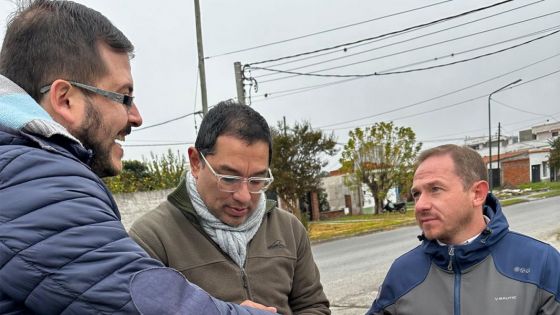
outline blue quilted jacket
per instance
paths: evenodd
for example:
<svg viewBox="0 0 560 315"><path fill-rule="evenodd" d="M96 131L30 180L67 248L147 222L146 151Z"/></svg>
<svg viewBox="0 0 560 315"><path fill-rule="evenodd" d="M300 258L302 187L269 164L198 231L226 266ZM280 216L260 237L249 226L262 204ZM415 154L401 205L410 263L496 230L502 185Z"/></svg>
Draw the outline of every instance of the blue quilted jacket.
<svg viewBox="0 0 560 315"><path fill-rule="evenodd" d="M88 166L91 154L61 126L54 122L44 110L18 87L0 75L0 314L229 314L270 314L265 312L219 301L185 280L181 274L150 258L127 234L121 223L117 206L107 188Z"/></svg>

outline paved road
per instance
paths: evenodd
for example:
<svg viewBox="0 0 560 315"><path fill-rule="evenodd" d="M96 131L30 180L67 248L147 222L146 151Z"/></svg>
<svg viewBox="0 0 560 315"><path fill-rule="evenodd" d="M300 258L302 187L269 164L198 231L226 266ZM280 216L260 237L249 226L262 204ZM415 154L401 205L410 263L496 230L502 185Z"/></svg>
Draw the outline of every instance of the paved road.
<svg viewBox="0 0 560 315"><path fill-rule="evenodd" d="M345 315L364 314L370 306L377 291L390 265L395 258L419 244L416 236L420 231L418 227L414 226L345 239L318 244L313 246L313 252L321 273L321 280L333 307L333 315ZM550 240L552 235L560 231L560 196L511 206L504 208L511 229L544 240Z"/></svg>

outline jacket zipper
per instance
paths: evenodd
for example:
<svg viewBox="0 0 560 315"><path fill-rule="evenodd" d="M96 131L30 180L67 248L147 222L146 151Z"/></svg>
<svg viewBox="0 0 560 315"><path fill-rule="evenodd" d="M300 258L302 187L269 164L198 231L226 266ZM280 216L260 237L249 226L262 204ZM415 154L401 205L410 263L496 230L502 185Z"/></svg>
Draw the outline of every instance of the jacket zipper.
<svg viewBox="0 0 560 315"><path fill-rule="evenodd" d="M247 296L249 300L253 301L253 299L248 281L247 276L244 269L241 269L242 274L242 278L243 286L245 290Z"/></svg>
<svg viewBox="0 0 560 315"><path fill-rule="evenodd" d="M456 268L455 269L453 265L455 258L454 248L453 246L449 246L449 252L448 250L449 258L448 270L454 272L454 295L453 299L454 309L454 315L460 315L460 292L461 280L460 271L459 271L457 266L455 266Z"/></svg>

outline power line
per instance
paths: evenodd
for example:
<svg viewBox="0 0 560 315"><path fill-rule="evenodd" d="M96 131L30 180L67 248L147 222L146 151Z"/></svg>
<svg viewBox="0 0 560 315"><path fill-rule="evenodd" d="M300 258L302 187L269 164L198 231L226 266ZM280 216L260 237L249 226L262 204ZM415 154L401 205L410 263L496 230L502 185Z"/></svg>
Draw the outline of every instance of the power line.
<svg viewBox="0 0 560 315"><path fill-rule="evenodd" d="M262 99L258 99L254 101L252 101L253 103L268 100L279 98L291 95L298 94L306 92L313 90L322 88L347 82L357 80L362 78L353 78L349 79L341 80L338 81L305 87L297 88L293 89L267 93L261 96L256 97L263 97ZM282 94L277 96L276 94ZM271 97L268 95L274 95Z"/></svg>
<svg viewBox="0 0 560 315"><path fill-rule="evenodd" d="M331 124L320 126L317 128L323 128L335 126L355 122L361 120L373 118L379 116L409 108L416 106L454 94L486 83L506 76L525 69L554 58L560 56L560 52L556 54L548 57L537 61L519 68L513 70L470 85L468 86L451 91L434 97L407 105L398 107L394 109L379 113L374 114L359 118Z"/></svg>
<svg viewBox="0 0 560 315"><path fill-rule="evenodd" d="M505 107L521 112L543 117L548 117L552 118L556 120L556 119L548 115L544 114L537 113L521 109L504 103L493 98L492 101L493 101Z"/></svg>
<svg viewBox="0 0 560 315"><path fill-rule="evenodd" d="M500 53L520 47L541 39L545 38L560 32L560 30L557 30L550 33L530 40L525 42L508 47L499 50L465 59L443 64L400 71L383 71L364 74L319 74L312 72L306 73L302 72L290 71L260 67L252 67L252 69L258 69L271 71L280 73L291 74L298 76L328 77L341 78L358 78L376 76L380 76L415 72L429 70L449 66L474 60L486 57ZM289 78L284 76L284 78L280 78L261 82L261 83L275 81L282 79ZM462 54L463 52L453 53L452 52L451 57L458 54ZM328 69L319 70L323 71L341 67L341 66ZM401 66L400 68L407 67L405 66ZM553 28L559 28L557 26ZM482 48L486 48L484 45Z"/></svg>
<svg viewBox="0 0 560 315"><path fill-rule="evenodd" d="M416 62L401 66L399 66L378 72L381 74L392 72L396 70L401 69L434 61L443 59L456 57L456 56L475 51L483 49L513 41L547 32L553 31L559 28L560 25L556 25L556 26L546 29L534 32L516 37L510 39L481 46L469 49L459 52L433 58ZM537 38L530 41L526 42L521 45L512 46L511 49L517 48L518 47L546 37L554 34L553 32L552 34L548 34L540 38Z"/></svg>
<svg viewBox="0 0 560 315"><path fill-rule="evenodd" d="M534 2L484 17L446 28L440 30L417 36L396 42L350 54L339 57L328 59L323 61L305 65L288 69L286 70L296 70L325 63L342 59L348 58L384 48L390 47L396 45L436 34L453 29L477 22L510 12L533 5L545 0L539 0ZM292 60L277 64L271 65L266 68L272 68L286 64L305 60L322 56L329 54L336 53L336 51L331 51L326 53L314 56L310 56L296 60ZM279 74L280 73L270 73L254 77L257 78L256 79ZM374 43L383 39L378 39L380 40L373 41L352 47L353 48ZM503 26L501 27L507 27L516 24L528 21L530 20L525 20L523 21ZM390 37L396 37L405 33L399 33ZM536 18L538 18L546 16L551 14L547 14ZM484 32L472 34L477 35ZM453 39L453 40L462 38L462 37ZM262 81L263 83L268 81Z"/></svg>
<svg viewBox="0 0 560 315"><path fill-rule="evenodd" d="M272 59L254 62L248 64L245 66L251 66L259 64L274 62L303 56L307 55L314 54L347 46L369 41L380 38L386 37L395 34L401 33L410 30L419 28L430 25L436 24L441 22L450 20L478 12L507 3L514 0L506 0L488 6L468 11L455 15L443 18L429 22L413 26L400 30L395 31L356 41L341 44L312 51L305 52Z"/></svg>
<svg viewBox="0 0 560 315"><path fill-rule="evenodd" d="M296 94L304 93L312 90L319 89L333 85L340 84L356 80L362 79L364 78L353 78L349 79L345 79L323 84L315 85L293 89L284 90L265 93L264 98L253 101L253 103L256 103L273 99L280 98ZM420 102L416 104L411 104L412 106L417 105L453 94L467 89L476 86L483 84L488 82L508 75L522 70L528 68L556 57L560 56L560 53L558 53L553 55L524 66L502 74L466 87L446 93L442 95L426 100ZM372 117L367 117L349 121L333 124L322 126L320 127L328 127L336 125L343 124ZM272 97L268 96L266 95L272 95Z"/></svg>
<svg viewBox="0 0 560 315"><path fill-rule="evenodd" d="M488 129L485 127L483 128L473 129L444 135L419 141L424 142L438 142L445 139L441 138L454 136L458 135L462 135L474 132L485 131ZM502 129L507 129L506 126L508 127L514 125L524 123L528 121L535 121L541 118L531 118L529 119L524 119L519 121L508 123L504 123L506 124L502 125ZM560 112L552 114L547 116L554 118L555 120L554 116L560 114ZM488 137L484 135L482 136L474 136L476 137L469 136L465 136L471 138L484 137ZM517 132L505 130L507 131L506 132L512 133L516 133ZM534 126L534 123L530 124Z"/></svg>
<svg viewBox="0 0 560 315"><path fill-rule="evenodd" d="M431 7L452 1L453 0L444 0L436 3L415 8L387 15L366 20L337 27L321 31L299 36L277 41L245 48L205 57L207 59L219 57L233 54L252 50L270 46L293 41L314 36L338 30L355 26L380 20L387 18L396 16L407 13Z"/></svg>
<svg viewBox="0 0 560 315"><path fill-rule="evenodd" d="M180 116L169 120L151 125L144 127L136 129L133 129L134 132L136 132L156 127L173 122L184 118L193 115L198 114L202 114L202 111L197 111L192 113L191 113Z"/></svg>
<svg viewBox="0 0 560 315"><path fill-rule="evenodd" d="M436 140L419 140L417 141L424 143L437 142L441 142L458 141L463 141L466 139L463 137L460 137L456 138L451 138Z"/></svg>
<svg viewBox="0 0 560 315"><path fill-rule="evenodd" d="M446 109L450 108L467 103L487 97L489 95L486 94L475 97L459 102L443 106L433 109L413 114L390 119L392 121L400 120L414 117ZM555 74L560 72L560 69L543 75L508 88L507 90L514 88L516 88L544 78ZM337 130L351 129L356 127L354 126L350 127L345 127L329 129L324 129L332 131ZM382 113L366 117L357 120L361 120L381 115L386 113ZM408 106L397 108L388 112L393 112L407 107L411 107L411 105L406 105ZM324 128L318 127L318 129L323 129Z"/></svg>
<svg viewBox="0 0 560 315"><path fill-rule="evenodd" d="M390 120L393 121L400 120L414 117L429 113L446 109L460 105L466 103L483 98L485 98L489 95L485 94L468 100L437 108L423 112L418 113L399 117ZM558 73L560 72L560 69L546 74L524 82L513 86L508 87L506 90L516 88L544 78Z"/></svg>
<svg viewBox="0 0 560 315"><path fill-rule="evenodd" d="M345 124L357 121L371 118L394 112L412 107L454 94L491 81L528 68L556 57L560 56L560 52L548 57L508 72L468 86L455 90L451 91L435 97L411 104L380 113L346 121L317 127L318 128L323 128ZM320 88L332 85L360 79L361 78L353 78L319 85L304 87L296 89L281 91L270 93L271 95L280 93L296 91L296 93L286 94L277 96L277 98L298 93L307 92L308 90ZM191 113L174 118L168 120L160 123L132 130L134 131L138 131L163 125L189 116L195 114L201 114L200 110L195 112ZM553 72L515 86L520 86L556 73L560 70ZM348 129L353 127L349 127L347 128L340 128L343 129ZM272 99L273 98L268 98L265 100ZM214 106L210 106L211 109Z"/></svg>
<svg viewBox="0 0 560 315"><path fill-rule="evenodd" d="M136 145L132 144L123 144L124 147L153 147L166 146L170 146L185 145L194 144L194 142L179 142L175 143L171 143L153 144L140 144Z"/></svg>

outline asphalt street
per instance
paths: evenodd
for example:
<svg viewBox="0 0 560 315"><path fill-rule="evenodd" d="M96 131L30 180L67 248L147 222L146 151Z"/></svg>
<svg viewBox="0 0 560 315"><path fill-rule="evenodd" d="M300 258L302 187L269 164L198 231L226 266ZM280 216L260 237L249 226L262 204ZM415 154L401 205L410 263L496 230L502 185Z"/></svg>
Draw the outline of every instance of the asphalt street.
<svg viewBox="0 0 560 315"><path fill-rule="evenodd" d="M363 314L368 310L391 263L399 256L419 244L417 237L421 230L416 226L410 226L387 231L317 244L312 247L315 258L321 273L321 278L325 291L331 302L333 315L346 315ZM523 233L548 242L552 241L552 236L560 231L560 197L542 199L505 207L504 211L509 222L511 230ZM557 241L555 247L560 248Z"/></svg>

